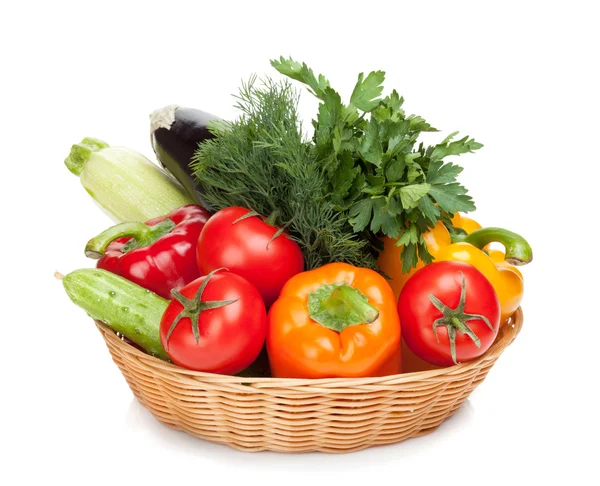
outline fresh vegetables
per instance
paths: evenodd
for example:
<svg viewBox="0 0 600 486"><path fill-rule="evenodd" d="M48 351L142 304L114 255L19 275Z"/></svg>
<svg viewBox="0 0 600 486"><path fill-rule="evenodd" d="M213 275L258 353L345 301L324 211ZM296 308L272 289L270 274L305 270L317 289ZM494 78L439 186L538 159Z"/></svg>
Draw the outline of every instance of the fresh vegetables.
<svg viewBox="0 0 600 486"><path fill-rule="evenodd" d="M324 76L315 74L308 66L283 57L270 64L288 79L279 82L253 77L242 85L236 103L240 116L229 122L199 110L171 105L151 113L151 143L162 169L138 153L91 138L74 145L65 163L99 204L119 222L88 242L85 254L98 259L98 269L72 272L63 281L71 300L148 353L183 367L201 372L300 378L365 377L396 374L419 363L426 369L469 361L485 353L496 339L499 327L519 308L523 293L523 276L516 266L532 261L532 249L523 237L502 228L484 228L462 213L475 210L474 202L457 179L463 169L446 158L476 151L483 146L468 136L454 141L455 133L430 146L420 141L421 134L438 131L418 115L406 115L399 93L383 94L384 72L361 73L349 99L345 104ZM307 137L298 114L299 99L291 80L303 82L320 103Z"/></svg>
<svg viewBox="0 0 600 486"><path fill-rule="evenodd" d="M172 299L171 289L179 290L192 281L201 276L196 263L196 252L197 242L201 231L209 217L209 213L198 205L187 205L160 217L151 220L146 223L138 222L125 222L111 227L89 241L84 251L88 257L98 258L97 267L115 273L152 291L166 299Z"/></svg>
<svg viewBox="0 0 600 486"><path fill-rule="evenodd" d="M197 109L175 105L168 105L153 112L150 117L150 131L152 147L160 164L181 183L190 196L198 203L207 206L206 202L202 198L202 189L198 186L193 178L190 163L195 151L200 143L213 137L208 128L210 123L221 119L213 115Z"/></svg>
<svg viewBox="0 0 600 486"><path fill-rule="evenodd" d="M290 279L283 289L279 298L272 306L268 314L267 349L273 376L303 378L379 376L401 372L400 346L401 331L393 292L383 277L369 269L359 268L343 263L332 263L317 269L299 274Z"/></svg>
<svg viewBox="0 0 600 486"><path fill-rule="evenodd" d="M410 349L418 356L426 361L439 366L448 366L472 360L485 352L492 344L498 332L500 320L500 305L493 287L483 274L470 264L454 261L432 263L420 269L411 277L402 290L398 302L398 312L402 325L403 337Z"/></svg>
<svg viewBox="0 0 600 486"><path fill-rule="evenodd" d="M342 103L340 95L332 89L328 80L322 75L316 76L306 64L282 57L271 62L279 72L308 86L310 92L321 101L314 125L314 152L327 174L327 195L339 211L348 211L354 231L381 234L398 240L402 246L402 264L405 272L416 265L418 257L426 263L433 261L422 235L440 220L452 228L451 218L454 213L472 211L476 208L466 189L455 180L463 170L460 166L443 161L448 156L472 152L484 146L468 136L452 141L458 132L454 132L437 145L425 146L422 142L417 146L420 133L438 131L418 115L406 115L402 107L404 100L394 89L386 98L381 98L385 76L383 71L372 72L366 77L361 73L347 105Z"/></svg>
<svg viewBox="0 0 600 486"><path fill-rule="evenodd" d="M203 274L223 267L243 277L256 286L264 300L268 307L276 300L282 287L292 276L303 271L304 260L300 247L286 235L283 229L272 226L272 222L249 210L239 207L231 207L220 210L212 216L201 232L197 247L197 263Z"/></svg>
<svg viewBox="0 0 600 486"><path fill-rule="evenodd" d="M193 370L225 374L235 374L245 369L257 358L264 344L267 321L265 306L256 288L243 278L230 272L216 270L187 285L180 292L174 291L174 299L169 304L160 324L160 337L164 347L174 363Z"/></svg>
<svg viewBox="0 0 600 486"><path fill-rule="evenodd" d="M491 282L500 300L502 322L509 318L519 306L523 295L523 281L521 273L514 265L523 265L531 261L533 257L531 248L525 239L515 233L499 228L483 228L472 230L479 225L469 219L456 218L455 223L461 226L461 221L465 221L471 231L469 235L450 234L445 225L440 222L429 232L424 235L429 251L436 261L454 260L472 264ZM416 271L412 270L407 274L402 274L401 251L397 241L387 238L384 241L384 248L378 260L380 268L391 278L390 283L397 296ZM506 254L498 250L482 249L493 242L498 242L505 246ZM419 262L417 268L423 267L423 262Z"/></svg>
<svg viewBox="0 0 600 486"><path fill-rule="evenodd" d="M79 177L82 185L88 193L116 222L135 221L144 221L163 215L176 208L194 202L187 194L181 185L165 172L141 154L124 147L110 147L103 141L91 138L84 138L81 143L72 146L70 154L65 160L65 164L70 171Z"/></svg>
<svg viewBox="0 0 600 486"><path fill-rule="evenodd" d="M243 85L238 96L237 107L241 113L237 121L215 123L211 129L216 138L202 143L195 155L192 166L196 180L203 189L203 197L211 207L217 210L232 206L244 207L270 218L274 226L285 229L299 244L304 255L306 269L313 269L330 262L341 261L363 267L376 268L374 249L365 235L354 234L345 214L337 211L334 204L327 196L328 177L310 142L304 140L297 112L298 100L289 83L278 83L268 80L260 87L253 77L249 83Z"/></svg>
<svg viewBox="0 0 600 486"><path fill-rule="evenodd" d="M168 359L160 340L159 325L163 312L167 309L168 301L157 295L113 273L100 269L82 269L73 271L62 278L62 282L66 292L74 304L84 309L90 317L103 322L146 351L147 353L162 359Z"/></svg>

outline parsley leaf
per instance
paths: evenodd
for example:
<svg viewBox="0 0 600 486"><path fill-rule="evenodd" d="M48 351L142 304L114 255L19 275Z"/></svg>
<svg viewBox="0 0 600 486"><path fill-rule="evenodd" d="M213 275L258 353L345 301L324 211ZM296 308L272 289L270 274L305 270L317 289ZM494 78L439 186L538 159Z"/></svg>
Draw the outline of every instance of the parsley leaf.
<svg viewBox="0 0 600 486"><path fill-rule="evenodd" d="M423 183L421 184L415 184L403 187L400 190L400 197L402 205L404 209L411 209L416 208L419 204L420 199L424 196L429 192L431 187L430 184Z"/></svg>
<svg viewBox="0 0 600 486"><path fill-rule="evenodd" d="M440 211L439 207L434 204L429 197L422 197L419 201L418 207L424 217L430 225L434 225L440 218Z"/></svg>
<svg viewBox="0 0 600 486"><path fill-rule="evenodd" d="M324 98L325 89L329 86L329 81L321 75L317 78L311 69L304 63L301 64L293 60L292 58L286 59L282 56L279 60L272 60L271 65L281 73L291 78L306 84L311 88L311 92L320 99Z"/></svg>
<svg viewBox="0 0 600 486"><path fill-rule="evenodd" d="M370 222L373 208L373 201L370 197L366 199L363 199L354 204L350 209L349 214L350 218L350 222L355 232L360 232L364 230Z"/></svg>
<svg viewBox="0 0 600 486"><path fill-rule="evenodd" d="M450 213L475 211L475 206L470 196L466 195L466 189L458 183L450 183L452 184L436 185L431 186L429 192L441 208Z"/></svg>
<svg viewBox="0 0 600 486"><path fill-rule="evenodd" d="M377 125L374 123L369 123L366 128L359 152L363 159L373 164L378 167L381 165L383 153L382 145L379 136L379 131Z"/></svg>
<svg viewBox="0 0 600 486"><path fill-rule="evenodd" d="M469 139L467 136L457 141L449 143L449 140L458 132L455 132L441 143L435 146L430 156L430 160L440 160L449 155L458 155L474 151L483 147L484 146L473 139Z"/></svg>
<svg viewBox="0 0 600 486"><path fill-rule="evenodd" d="M450 163L445 164L440 160L432 160L429 165L427 176L427 182L431 184L443 184L455 181L457 176L463 171L463 168L457 165Z"/></svg>
<svg viewBox="0 0 600 486"><path fill-rule="evenodd" d="M418 241L417 228L416 226L410 226L402 235L398 240L397 243L398 246L406 246L411 244L415 245Z"/></svg>
<svg viewBox="0 0 600 486"><path fill-rule="evenodd" d="M403 250L401 255L402 259L402 270L404 274L410 271L410 269L416 267L417 263L418 263L417 246L416 244L408 244L403 247Z"/></svg>
<svg viewBox="0 0 600 486"><path fill-rule="evenodd" d="M358 81L354 89L350 99L350 103L362 111L369 112L376 108L379 103L378 99L381 95L383 88L382 84L385 78L385 74L383 71L371 72L363 82L364 74L360 73L358 77Z"/></svg>
<svg viewBox="0 0 600 486"><path fill-rule="evenodd" d="M340 118L342 106L340 95L331 88L328 87L323 90L323 103L319 105L318 120L319 126L330 127L334 127Z"/></svg>
<svg viewBox="0 0 600 486"><path fill-rule="evenodd" d="M390 161L386 168L386 177L388 181L392 182L396 182L400 180L403 176L406 165L404 158L401 154L399 156Z"/></svg>
<svg viewBox="0 0 600 486"><path fill-rule="evenodd" d="M330 178L326 192L340 211L348 211L349 222L356 233L371 232L370 238L384 235L398 239L397 244L404 246L401 254L403 270L407 271L416 266L419 259L426 263L433 261L422 235L440 222L450 227L453 213L474 211L475 206L466 189L456 181L463 169L457 164L445 161L445 157L471 153L484 146L468 136L455 141L456 131L437 144L428 146L417 142L421 133L439 131L419 115L406 115L403 107L404 99L394 90L383 98L384 71L373 71L366 77L361 73L346 106L324 76L316 76L307 66L288 59L281 58L271 64L281 73L305 84L321 100L317 120L313 120L315 134L313 139L317 156Z"/></svg>
<svg viewBox="0 0 600 486"><path fill-rule="evenodd" d="M384 234L396 239L399 235L399 229L396 223L395 215L389 210L389 207L386 198L376 198L373 204L373 220L372 218L370 229L372 233L376 234L380 231Z"/></svg>

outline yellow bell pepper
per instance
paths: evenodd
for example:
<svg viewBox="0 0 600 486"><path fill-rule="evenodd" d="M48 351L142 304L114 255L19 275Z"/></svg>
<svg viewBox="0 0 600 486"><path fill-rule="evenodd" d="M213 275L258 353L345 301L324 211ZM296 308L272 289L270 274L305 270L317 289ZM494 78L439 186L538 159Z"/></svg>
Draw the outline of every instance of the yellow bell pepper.
<svg viewBox="0 0 600 486"><path fill-rule="evenodd" d="M444 224L440 221L427 233L423 235L429 250L435 261L461 261L471 264L484 274L492 284L498 296L501 307L501 322L505 322L519 306L522 299L524 287L522 274L514 265L522 265L532 261L532 249L523 237L502 228L482 228L476 221L457 214L453 220L454 227L465 229L466 234L452 238ZM412 269L407 273L402 274L401 247L396 245L396 240L385 237L383 250L380 254L378 261L379 266L386 275L391 278L389 282L397 299L403 287L410 277L425 264L419 260L417 267ZM490 249L489 244L496 241L504 245L505 251Z"/></svg>

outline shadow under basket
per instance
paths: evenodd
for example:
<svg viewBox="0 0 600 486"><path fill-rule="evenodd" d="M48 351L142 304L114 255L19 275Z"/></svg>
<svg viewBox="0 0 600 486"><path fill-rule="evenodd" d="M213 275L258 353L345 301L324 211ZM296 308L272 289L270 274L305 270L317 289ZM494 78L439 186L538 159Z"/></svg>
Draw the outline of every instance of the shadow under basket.
<svg viewBox="0 0 600 486"><path fill-rule="evenodd" d="M373 378L291 379L238 377L197 372L184 369L150 356L122 340L107 326L96 322L113 358L137 399L162 423L200 438L245 451L307 452L314 451L337 453L356 451L373 446L394 443L429 433L457 411L477 385L482 382L500 355L514 340L522 328L523 315L520 307L508 322L502 326L494 344L484 355L473 361L446 368Z"/></svg>

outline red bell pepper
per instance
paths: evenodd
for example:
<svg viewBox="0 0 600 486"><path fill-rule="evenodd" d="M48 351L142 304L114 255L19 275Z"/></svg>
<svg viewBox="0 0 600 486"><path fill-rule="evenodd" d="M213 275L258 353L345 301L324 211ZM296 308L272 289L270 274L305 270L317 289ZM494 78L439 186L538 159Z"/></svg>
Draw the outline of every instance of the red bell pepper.
<svg viewBox="0 0 600 486"><path fill-rule="evenodd" d="M85 252L88 257L98 259L97 267L119 275L167 299L172 299L171 289L179 290L189 283L201 276L196 261L196 247L200 232L211 215L198 205L187 205L173 211L168 215L150 220L145 223L139 222L127 222L115 225L89 241L86 246Z"/></svg>

